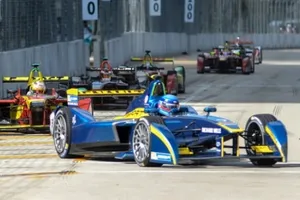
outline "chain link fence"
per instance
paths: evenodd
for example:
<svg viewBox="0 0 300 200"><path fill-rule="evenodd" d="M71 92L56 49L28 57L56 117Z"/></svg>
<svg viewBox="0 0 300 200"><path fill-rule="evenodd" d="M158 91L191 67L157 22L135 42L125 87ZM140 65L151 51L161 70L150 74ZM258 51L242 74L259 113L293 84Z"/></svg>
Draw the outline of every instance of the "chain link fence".
<svg viewBox="0 0 300 200"><path fill-rule="evenodd" d="M81 0L0 0L0 51L5 51L23 48L58 42L70 41L78 39L82 39L83 35L82 31L83 29L81 13Z"/></svg>
<svg viewBox="0 0 300 200"><path fill-rule="evenodd" d="M193 0L194 4L194 19L192 23L185 23L185 6L186 0L160 0L160 16L150 16L150 3L155 0L113 0L107 1L99 0L99 20L96 22L92 22L96 41L93 46L95 51L94 55L107 56L115 60L114 63L120 63L129 58L130 54L142 53L144 48L155 50L157 54L172 53L183 51L192 51L198 48L211 48L212 45L232 39L238 36L245 37L267 48L294 48L300 46L295 44L295 40L300 41L299 29L300 23L300 0L294 0ZM92 59L96 66L99 64L99 59ZM119 54L118 58L114 55Z"/></svg>
<svg viewBox="0 0 300 200"><path fill-rule="evenodd" d="M184 10L185 0L161 0L161 16L149 17L149 0L112 0L109 2L100 1L100 18L98 26L98 35L102 36L103 41L118 37L123 33L128 32L168 32L194 34L207 33L242 33L246 34L257 33L299 33L298 28L300 24L300 0L208 0L195 0L194 23L184 23Z"/></svg>
<svg viewBox="0 0 300 200"><path fill-rule="evenodd" d="M93 31L96 38L101 38L100 47L102 55L104 52L105 42L120 37L125 33L183 33L188 35L203 34L265 34L269 33L292 34L299 34L298 28L300 24L300 0L294 0L194 0L194 23L184 23L185 7L185 0L161 0L161 16L149 17L149 4L150 0L117 0L105 1L99 0L99 20L93 23ZM0 0L0 51L5 51L58 42L70 41L83 38L83 32L81 0Z"/></svg>

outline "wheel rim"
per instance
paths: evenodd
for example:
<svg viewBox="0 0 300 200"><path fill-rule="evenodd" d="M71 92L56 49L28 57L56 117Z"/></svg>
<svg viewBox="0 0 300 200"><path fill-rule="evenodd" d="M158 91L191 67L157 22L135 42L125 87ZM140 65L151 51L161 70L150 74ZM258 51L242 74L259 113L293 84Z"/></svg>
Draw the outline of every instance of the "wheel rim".
<svg viewBox="0 0 300 200"><path fill-rule="evenodd" d="M149 148L149 130L147 125L143 122L141 123L139 123L136 127L133 134L133 152L137 161L139 162L143 162L148 156Z"/></svg>
<svg viewBox="0 0 300 200"><path fill-rule="evenodd" d="M64 151L66 143L66 138L67 134L66 133L67 129L66 122L65 118L61 115L58 115L55 121L54 122L54 127L53 134L55 147L58 153L62 153Z"/></svg>
<svg viewBox="0 0 300 200"><path fill-rule="evenodd" d="M262 133L258 125L254 122L253 122L249 124L247 128L247 140L245 140L246 144L246 146L251 147L249 146L256 145L263 145L264 143ZM247 151L252 153L253 154L255 153L250 149L247 150Z"/></svg>

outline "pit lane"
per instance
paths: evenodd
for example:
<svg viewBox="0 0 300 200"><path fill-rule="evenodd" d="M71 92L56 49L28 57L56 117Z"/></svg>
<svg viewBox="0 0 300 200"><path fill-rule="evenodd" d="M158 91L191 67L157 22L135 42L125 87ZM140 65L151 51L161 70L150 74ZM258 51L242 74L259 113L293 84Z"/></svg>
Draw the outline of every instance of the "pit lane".
<svg viewBox="0 0 300 200"><path fill-rule="evenodd" d="M180 96L181 101L193 105L200 113L205 105L216 105L218 109L218 114L239 122L242 127L250 115L256 113L272 113L286 124L289 134L289 163L277 165L273 168L255 168L246 161L238 162L212 162L207 165L178 167L165 166L161 168L147 169L137 167L134 163L105 161L94 161L78 159L72 160L64 160L58 159L53 148L52 140L49 136L41 135L18 135L12 134L0 135L0 199L21 200L74 199L139 199L184 199L187 195L191 198L220 199L224 200L229 199L278 199L283 197L293 199L300 198L300 155L299 150L300 138L297 115L300 110L299 102L300 88L300 59L296 50L264 51L264 64L257 66L256 73L248 76L237 74L209 74L199 75L195 73L196 55L177 57L178 63L186 64L187 72L187 93ZM96 113L96 117L100 119L122 114L120 111Z"/></svg>

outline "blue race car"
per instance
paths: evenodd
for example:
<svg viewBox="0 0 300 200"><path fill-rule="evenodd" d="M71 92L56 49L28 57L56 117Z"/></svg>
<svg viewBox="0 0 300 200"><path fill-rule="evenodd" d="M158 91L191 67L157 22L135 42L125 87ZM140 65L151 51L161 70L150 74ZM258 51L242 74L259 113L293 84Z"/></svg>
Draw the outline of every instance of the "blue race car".
<svg viewBox="0 0 300 200"><path fill-rule="evenodd" d="M245 130L241 128L235 123L225 118L209 115L218 110L214 107L203 108L207 115L199 115L195 109L190 106L179 105L177 97L165 94L164 84L158 80L154 80L142 95L133 100L125 115L110 120L98 121L88 112L75 106L59 107L54 111L51 126L51 133L54 139L55 148L59 157L64 158L86 156L98 156L110 154L117 159L133 159L139 166L146 167L153 166L185 164L204 160L234 158L238 159L247 158L256 166L271 166L278 162L287 162L287 153L288 145L287 132L283 123L270 114L259 114L251 116L246 124ZM68 94L73 104L76 97L76 93L73 88ZM244 145L239 144L240 138L244 139ZM246 153L242 154L241 149L245 149Z"/></svg>

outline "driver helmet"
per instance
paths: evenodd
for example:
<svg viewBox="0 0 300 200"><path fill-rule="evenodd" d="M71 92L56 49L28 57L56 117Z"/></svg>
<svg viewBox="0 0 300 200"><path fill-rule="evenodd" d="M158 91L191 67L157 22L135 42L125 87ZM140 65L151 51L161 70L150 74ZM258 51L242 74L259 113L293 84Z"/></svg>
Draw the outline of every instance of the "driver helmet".
<svg viewBox="0 0 300 200"><path fill-rule="evenodd" d="M163 96L164 94L164 90L163 92L164 88L161 82L158 82L155 86L153 94L155 96Z"/></svg>
<svg viewBox="0 0 300 200"><path fill-rule="evenodd" d="M237 37L236 40L236 46L239 46L240 42L240 37Z"/></svg>
<svg viewBox="0 0 300 200"><path fill-rule="evenodd" d="M159 100L158 105L158 111L161 115L168 116L174 115L175 113L179 112L180 108L180 105L179 100L176 96L168 94L166 95L165 95Z"/></svg>
<svg viewBox="0 0 300 200"><path fill-rule="evenodd" d="M38 81L40 80L32 82L32 84L30 86L30 90L36 93L39 93L44 94L46 90L46 87L44 82L42 81Z"/></svg>
<svg viewBox="0 0 300 200"><path fill-rule="evenodd" d="M145 64L147 69L149 69L151 66L150 62L147 61L146 64Z"/></svg>
<svg viewBox="0 0 300 200"><path fill-rule="evenodd" d="M105 69L101 70L100 74L101 76L101 80L104 81L110 81L112 76L112 71L107 68L103 68Z"/></svg>

